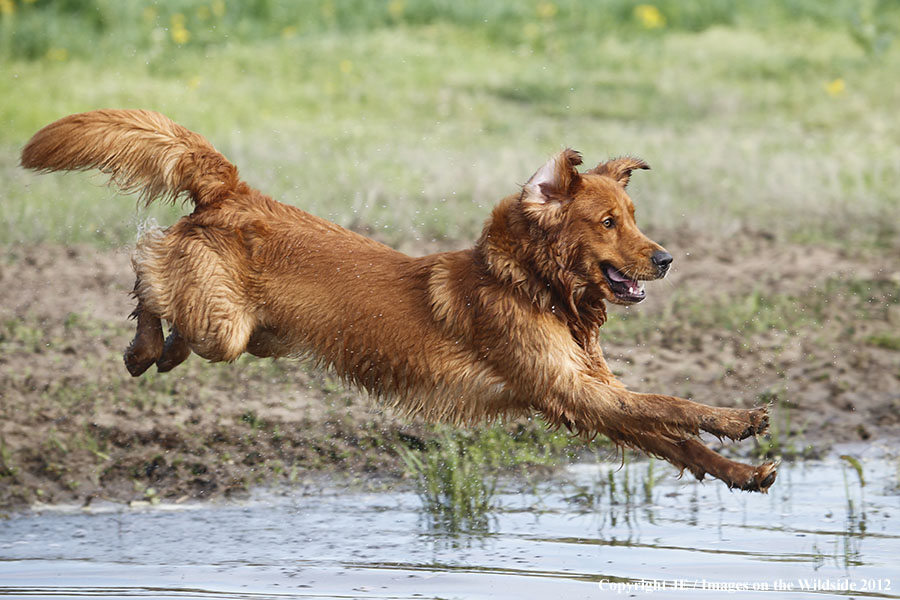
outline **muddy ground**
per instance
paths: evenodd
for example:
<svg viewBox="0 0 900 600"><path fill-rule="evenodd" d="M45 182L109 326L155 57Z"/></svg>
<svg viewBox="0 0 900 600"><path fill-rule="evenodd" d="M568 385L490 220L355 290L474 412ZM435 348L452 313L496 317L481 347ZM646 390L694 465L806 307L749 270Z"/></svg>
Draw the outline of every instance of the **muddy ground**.
<svg viewBox="0 0 900 600"><path fill-rule="evenodd" d="M19 507L39 502L88 502L95 498L129 501L184 500L243 491L256 484L302 481L308 474L325 470L368 479L402 474L395 446L419 447L435 431L387 412L326 374L294 361L243 358L233 365L210 365L195 356L172 373L130 378L119 356L133 333L129 250L102 251L90 246L65 246L8 247L0 263L0 506ZM721 406L749 406L766 400L773 403L772 439L747 441L730 453L809 456L844 441L900 442L900 265L898 248L852 249L794 244L746 233L722 241L656 232L676 258L671 277L648 285L649 300L629 309L611 308L603 345L613 369L632 389L670 393ZM505 425L513 433L541 438L538 420Z"/></svg>

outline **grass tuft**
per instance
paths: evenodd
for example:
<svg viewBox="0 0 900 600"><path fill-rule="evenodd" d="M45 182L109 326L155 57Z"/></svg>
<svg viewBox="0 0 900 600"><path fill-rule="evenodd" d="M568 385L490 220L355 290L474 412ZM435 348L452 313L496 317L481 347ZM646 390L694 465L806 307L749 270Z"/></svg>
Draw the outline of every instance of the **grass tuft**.
<svg viewBox="0 0 900 600"><path fill-rule="evenodd" d="M462 443L459 435L445 431L432 445L428 452L416 453L403 446L397 448L408 470L416 479L418 492L425 509L437 525L450 531L467 530L485 530L488 524L488 517L497 483L496 473L490 473L483 450L479 446Z"/></svg>
<svg viewBox="0 0 900 600"><path fill-rule="evenodd" d="M513 427L498 425L467 431L435 427L436 436L425 442L414 438L394 447L405 463L407 474L415 479L418 491L424 507L436 526L449 531L468 530L482 530L486 528L499 476L506 471L515 470L527 476L534 467L553 467L583 449L583 444L565 434L547 429L542 422L517 425Z"/></svg>

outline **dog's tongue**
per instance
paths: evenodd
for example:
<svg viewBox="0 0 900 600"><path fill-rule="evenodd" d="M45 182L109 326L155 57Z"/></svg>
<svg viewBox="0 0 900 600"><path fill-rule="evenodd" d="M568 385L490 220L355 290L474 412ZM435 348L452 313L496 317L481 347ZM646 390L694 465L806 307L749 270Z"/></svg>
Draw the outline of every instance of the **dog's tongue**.
<svg viewBox="0 0 900 600"><path fill-rule="evenodd" d="M643 287L641 283L636 280L628 278L618 270L612 267L607 267L607 274L610 280L610 281L623 285L627 287L627 293L632 296L639 297L643 295Z"/></svg>
<svg viewBox="0 0 900 600"><path fill-rule="evenodd" d="M628 278L624 276L621 272L614 268L610 267L607 270L609 278L613 281L623 283L627 283L631 287L636 287L639 285L637 281Z"/></svg>

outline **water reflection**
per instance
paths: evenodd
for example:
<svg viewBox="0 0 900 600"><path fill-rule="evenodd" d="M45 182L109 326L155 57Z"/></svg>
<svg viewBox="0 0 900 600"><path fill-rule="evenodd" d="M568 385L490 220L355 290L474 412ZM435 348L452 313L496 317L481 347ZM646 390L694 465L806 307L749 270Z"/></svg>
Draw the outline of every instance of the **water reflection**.
<svg viewBox="0 0 900 600"><path fill-rule="evenodd" d="M575 480L568 486L574 493L561 497L573 513L592 514L595 524L591 535L571 539L555 538L560 541L616 546L624 546L750 556L774 562L808 563L817 571L827 564L845 571L868 564L863 548L868 538L878 547L897 544L894 549L900 551L900 527L892 526L887 507L900 505L891 480L884 481L881 493L867 502L863 462L840 460L782 466L778 486L768 499L730 491L716 483L675 486L670 482L656 490L652 462L624 463L618 470L599 465L594 476ZM663 543L679 528L702 528L704 532L715 531L715 536L697 536L697 532L686 532L685 539L691 546ZM891 475L895 467L890 459L866 462L873 475ZM756 551L752 549L754 539L762 540L777 537L781 542ZM867 515L878 515L878 532L869 529ZM698 539L709 539L708 548L698 543ZM804 540L809 540L808 549L804 548ZM785 545L786 538L795 543Z"/></svg>
<svg viewBox="0 0 900 600"><path fill-rule="evenodd" d="M700 484L674 478L666 465L635 462L578 465L551 481L501 481L486 522L459 526L430 518L414 489L379 494L331 486L310 494L267 493L248 503L160 507L138 511L101 503L87 511L43 511L39 514L17 516L0 523L0 596L146 595L197 598L270 597L429 597L504 598L540 597L597 598L601 586L630 585L657 598L693 598L684 590L731 586L730 596L756 593L794 586L790 598L848 595L837 586L854 583L853 596L900 598L896 585L896 557L900 552L899 497L895 489L896 459L863 460L866 486L849 464L836 457L830 461L782 466L778 483L768 496L731 492L715 482ZM802 582L820 581L836 589L803 589ZM882 587L860 590L863 581Z"/></svg>

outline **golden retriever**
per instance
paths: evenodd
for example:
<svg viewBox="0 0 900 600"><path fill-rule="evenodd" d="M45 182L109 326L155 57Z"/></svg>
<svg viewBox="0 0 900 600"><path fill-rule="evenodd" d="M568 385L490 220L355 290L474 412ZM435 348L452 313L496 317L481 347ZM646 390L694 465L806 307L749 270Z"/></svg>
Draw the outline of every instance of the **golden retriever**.
<svg viewBox="0 0 900 600"><path fill-rule="evenodd" d="M733 488L765 492L776 479L774 463L755 467L731 461L710 450L697 437L701 431L737 441L766 431L767 408L743 409L711 407L675 397L631 392L610 372L598 342L598 330L606 319L606 303L633 304L645 299L644 281L665 277L673 257L639 230L626 188L633 170L649 168L639 158L617 158L580 173L581 155L567 148L538 169L520 190L498 202L473 248L415 258L264 195L240 180L237 169L204 138L151 111L100 110L62 118L37 132L22 151L22 166L43 171L99 169L124 191L140 192L143 200L189 198L195 210L167 229L150 230L137 242L134 258L137 331L123 358L130 373L136 377L155 364L159 372L173 369L193 352L211 361L233 361L245 352L261 357L309 356L406 413L456 423L539 412L548 422L589 438L602 433L614 442L663 458L701 479L708 473ZM161 320L168 322L170 334L164 339Z"/></svg>

